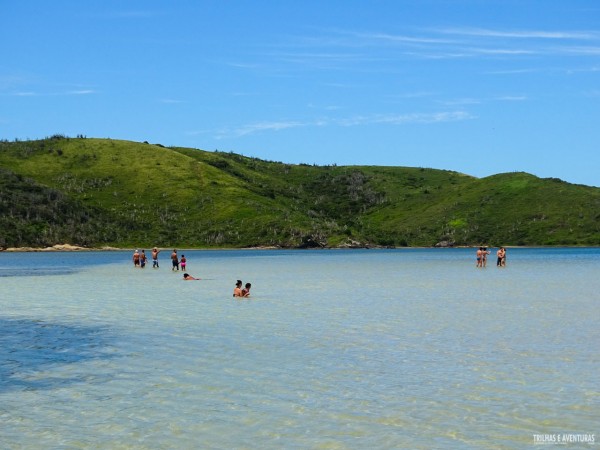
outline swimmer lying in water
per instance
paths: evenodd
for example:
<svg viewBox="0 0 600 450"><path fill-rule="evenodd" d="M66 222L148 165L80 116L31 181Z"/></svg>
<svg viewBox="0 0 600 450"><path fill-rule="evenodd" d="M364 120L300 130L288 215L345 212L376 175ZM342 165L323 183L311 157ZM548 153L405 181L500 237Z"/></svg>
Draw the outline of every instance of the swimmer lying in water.
<svg viewBox="0 0 600 450"><path fill-rule="evenodd" d="M184 273L183 276L183 280L201 280L198 278L196 278L192 276L187 273Z"/></svg>

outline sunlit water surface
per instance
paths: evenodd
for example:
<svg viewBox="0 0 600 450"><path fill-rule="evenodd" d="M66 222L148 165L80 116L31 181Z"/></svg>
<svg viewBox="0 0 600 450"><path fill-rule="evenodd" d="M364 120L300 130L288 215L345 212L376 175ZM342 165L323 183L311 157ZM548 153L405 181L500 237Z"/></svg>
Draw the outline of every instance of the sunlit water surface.
<svg viewBox="0 0 600 450"><path fill-rule="evenodd" d="M134 269L129 252L51 253L0 253L0 440L3 448L193 449L198 448L346 449L439 448L530 448L534 434L577 433L600 434L600 249L509 249L507 267L499 270L491 257L487 269L476 269L473 250L400 250L304 251L186 251L189 273L203 280L185 281L170 268L167 251L161 252L161 268ZM237 278L253 283L251 299L235 300L231 294Z"/></svg>

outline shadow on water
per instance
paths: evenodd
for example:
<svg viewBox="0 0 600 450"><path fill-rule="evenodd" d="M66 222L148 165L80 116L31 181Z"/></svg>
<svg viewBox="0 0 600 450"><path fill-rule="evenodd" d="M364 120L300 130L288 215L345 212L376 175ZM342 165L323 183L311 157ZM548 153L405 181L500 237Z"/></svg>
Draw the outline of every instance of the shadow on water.
<svg viewBox="0 0 600 450"><path fill-rule="evenodd" d="M77 272L77 270L73 268L66 267L46 268L0 268L0 278L7 277L24 277L39 276L62 275L67 275L72 274Z"/></svg>
<svg viewBox="0 0 600 450"><path fill-rule="evenodd" d="M0 318L0 393L16 390L26 390L49 389L64 385L83 381L82 377L77 375L77 370L61 370L59 375L50 376L47 371L58 366L71 365L92 360L108 359L117 356L113 343L114 336L107 327L82 326L52 323L29 319Z"/></svg>

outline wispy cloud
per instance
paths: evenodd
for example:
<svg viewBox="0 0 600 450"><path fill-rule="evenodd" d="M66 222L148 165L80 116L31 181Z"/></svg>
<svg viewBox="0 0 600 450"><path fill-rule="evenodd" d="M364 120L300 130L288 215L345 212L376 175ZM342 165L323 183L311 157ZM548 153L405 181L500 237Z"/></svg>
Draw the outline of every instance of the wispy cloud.
<svg viewBox="0 0 600 450"><path fill-rule="evenodd" d="M519 75L527 73L534 73L539 71L539 69L528 68L526 69L520 69L500 70L488 71L484 72L485 74L494 75Z"/></svg>
<svg viewBox="0 0 600 450"><path fill-rule="evenodd" d="M381 114L365 116L359 116L352 118L336 120L336 123L343 126L355 126L373 124L387 124L394 125L417 124L430 124L444 122L453 122L473 119L476 117L466 111L452 111L450 112L422 113L394 114Z"/></svg>
<svg viewBox="0 0 600 450"><path fill-rule="evenodd" d="M81 90L76 90L65 92L64 95L85 95L96 94L97 92L93 90L89 89L83 89ZM60 93L56 95L61 95Z"/></svg>
<svg viewBox="0 0 600 450"><path fill-rule="evenodd" d="M596 56L600 55L600 46L561 46L559 47L555 47L556 51L564 54L579 55L585 55Z"/></svg>
<svg viewBox="0 0 600 450"><path fill-rule="evenodd" d="M313 104L315 103L310 103L306 106L311 109L312 109L328 111L336 111L342 109L340 106L332 105L324 105L324 106Z"/></svg>
<svg viewBox="0 0 600 450"><path fill-rule="evenodd" d="M482 100L481 99L471 98L457 98L459 99L440 101L441 104L448 106L453 106L470 105L481 104Z"/></svg>
<svg viewBox="0 0 600 450"><path fill-rule="evenodd" d="M372 33L352 33L358 38L376 41L381 41L391 43L416 44L449 44L456 43L456 41L447 39L429 37L417 36L401 35L378 32L374 32Z"/></svg>
<svg viewBox="0 0 600 450"><path fill-rule="evenodd" d="M257 63L253 63L235 62L227 62L226 64L231 67L245 69L257 69L261 67L261 65Z"/></svg>
<svg viewBox="0 0 600 450"><path fill-rule="evenodd" d="M233 128L222 129L216 134L215 138L219 139L232 138L238 138L257 133L268 132L276 132L288 129L303 127L313 127L336 126L346 127L363 126L377 124L399 125L414 124L430 124L446 122L453 122L476 119L475 116L465 111L450 111L448 112L422 113L394 114L377 114L360 116L356 116L345 118L323 118L310 121L283 121L261 122L248 124Z"/></svg>
<svg viewBox="0 0 600 450"><path fill-rule="evenodd" d="M94 90L86 89L80 90L74 90L59 92L46 92L24 91L13 92L2 94L6 96L23 97L37 97L60 96L71 96L88 95L97 94L98 92Z"/></svg>
<svg viewBox="0 0 600 450"><path fill-rule="evenodd" d="M280 131L286 129L305 126L308 124L298 121L275 121L271 122L260 122L243 125L232 129L223 129L218 132L216 137L219 139L226 138L235 138L266 131Z"/></svg>
<svg viewBox="0 0 600 450"><path fill-rule="evenodd" d="M521 49L494 48L470 48L469 51L473 53L479 54L494 55L529 55L537 53L537 52L533 50Z"/></svg>
<svg viewBox="0 0 600 450"><path fill-rule="evenodd" d="M526 30L496 29L472 27L457 27L453 28L425 28L396 33L379 30L372 31L322 30L319 39L312 37L299 37L281 40L282 44L274 44L267 55L270 63L276 62L309 68L324 69L347 68L351 65L358 68L364 68L368 65L379 64L378 70L385 70L381 63L394 63L400 58L441 59L494 58L523 58L531 56L566 54L595 56L600 54L600 46L594 44L600 41L600 32L595 31L543 30Z"/></svg>
<svg viewBox="0 0 600 450"><path fill-rule="evenodd" d="M505 101L514 102L521 101L525 101L529 98L528 97L524 95L516 95L510 96L512 95L508 95L506 96L502 96L495 98L495 100L500 101Z"/></svg>
<svg viewBox="0 0 600 450"><path fill-rule="evenodd" d="M528 99L528 97L524 95L504 95L500 96L481 98L460 98L452 100L443 100L438 103L447 106L452 106L459 107L465 105L479 105L492 102L496 102L500 101L509 102L524 101Z"/></svg>
<svg viewBox="0 0 600 450"><path fill-rule="evenodd" d="M580 39L598 39L600 34L595 32L565 31L524 30L499 30L480 28L438 28L431 31L443 34L462 36L489 37L528 39Z"/></svg>
<svg viewBox="0 0 600 450"><path fill-rule="evenodd" d="M145 19L163 15L163 13L157 11L145 10L123 10L119 11L115 10L113 11L107 11L96 13L87 14L84 16L100 19Z"/></svg>

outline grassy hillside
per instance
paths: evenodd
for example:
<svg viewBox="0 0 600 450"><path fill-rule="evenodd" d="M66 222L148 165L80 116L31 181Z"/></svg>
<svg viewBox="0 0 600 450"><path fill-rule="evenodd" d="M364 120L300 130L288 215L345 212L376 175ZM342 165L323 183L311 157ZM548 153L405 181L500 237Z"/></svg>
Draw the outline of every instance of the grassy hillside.
<svg viewBox="0 0 600 450"><path fill-rule="evenodd" d="M445 241L458 245L600 245L600 189L569 184L556 179L541 179L525 173L502 174L480 179L450 171L401 167L293 165L250 158L235 154L104 139L67 138L56 136L42 141L0 142L0 246L49 245L66 242L76 245L216 247L280 246L287 247L384 245L389 246L429 246Z"/></svg>

